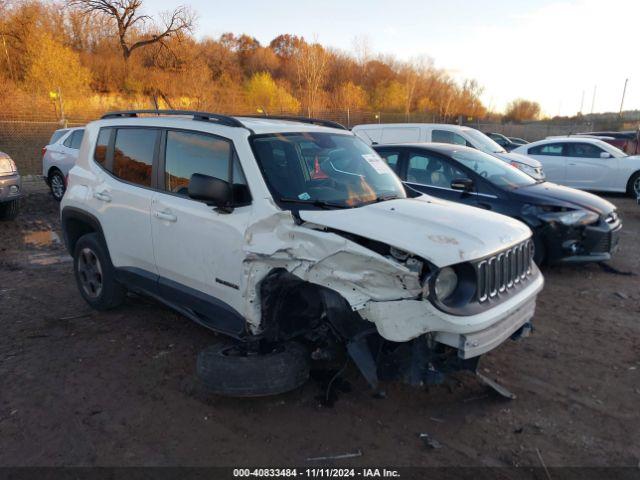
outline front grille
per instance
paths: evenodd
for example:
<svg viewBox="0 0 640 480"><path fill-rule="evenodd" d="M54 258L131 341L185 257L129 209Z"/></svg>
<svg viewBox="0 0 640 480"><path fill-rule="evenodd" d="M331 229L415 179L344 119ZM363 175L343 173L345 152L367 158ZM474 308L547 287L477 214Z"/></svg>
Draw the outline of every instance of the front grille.
<svg viewBox="0 0 640 480"><path fill-rule="evenodd" d="M610 232L601 237L597 244L593 247L592 252L595 253L607 253L611 250L612 242L612 233Z"/></svg>
<svg viewBox="0 0 640 480"><path fill-rule="evenodd" d="M478 302L484 302L506 292L524 282L531 273L533 262L534 246L532 240L528 240L511 248L483 260L476 264L477 298Z"/></svg>

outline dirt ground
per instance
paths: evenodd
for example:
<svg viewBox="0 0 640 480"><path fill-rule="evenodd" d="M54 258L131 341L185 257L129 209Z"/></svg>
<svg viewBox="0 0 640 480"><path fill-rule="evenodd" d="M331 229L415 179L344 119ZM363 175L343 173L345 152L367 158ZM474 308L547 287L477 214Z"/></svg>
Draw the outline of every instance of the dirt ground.
<svg viewBox="0 0 640 480"><path fill-rule="evenodd" d="M508 342L481 359L482 371L517 394L517 400L503 400L472 378L462 377L459 382L423 390L392 384L386 386L386 399L373 398L354 368L346 372L352 390L341 394L333 407L322 406L317 399L321 387L312 381L297 391L271 398L237 400L203 393L194 378L196 352L216 340L215 335L154 302L138 297L129 298L126 306L110 313L92 312L78 294L59 228L58 206L40 183L28 184L22 212L16 221L0 223L0 466L254 465L319 465L308 457L361 452L358 458L332 461L332 465L447 466L539 466L542 459L547 466L637 466L640 459L640 213L640 206L625 197L609 198L620 208L624 221L620 250L610 265L619 270L636 272L633 277L613 273L595 265L544 269L547 284L539 299L534 335L519 342ZM439 442L440 448L429 448L418 438L423 432Z"/></svg>

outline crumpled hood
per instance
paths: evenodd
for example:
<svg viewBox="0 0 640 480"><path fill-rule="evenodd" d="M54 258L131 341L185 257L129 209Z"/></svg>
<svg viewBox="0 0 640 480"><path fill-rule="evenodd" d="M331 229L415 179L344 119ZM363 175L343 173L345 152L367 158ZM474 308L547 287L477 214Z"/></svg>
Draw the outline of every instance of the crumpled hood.
<svg viewBox="0 0 640 480"><path fill-rule="evenodd" d="M511 152L506 152L502 153L492 153L492 155L504 161L509 163L513 161L525 164L533 168L542 168L542 164L537 160L531 157L519 153Z"/></svg>
<svg viewBox="0 0 640 480"><path fill-rule="evenodd" d="M445 266L481 258L525 240L531 236L531 232L527 226L517 220L481 209L426 196L411 199L399 199L381 202L357 208L340 210L308 210L299 212L300 217L305 221L378 241L422 257L439 267Z"/></svg>
<svg viewBox="0 0 640 480"><path fill-rule="evenodd" d="M530 203L535 204L546 204L557 205L572 208L581 208L596 212L601 216L605 216L616 209L615 205L608 201L596 195L583 191L549 182L544 182L520 188L515 191L530 198Z"/></svg>

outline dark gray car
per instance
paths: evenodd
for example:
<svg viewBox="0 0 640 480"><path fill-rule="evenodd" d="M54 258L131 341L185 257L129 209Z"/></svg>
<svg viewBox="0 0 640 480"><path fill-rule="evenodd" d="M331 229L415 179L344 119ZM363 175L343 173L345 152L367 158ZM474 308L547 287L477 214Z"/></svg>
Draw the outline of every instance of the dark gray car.
<svg viewBox="0 0 640 480"><path fill-rule="evenodd" d="M6 154L0 151L0 220L11 220L17 216L19 209L19 200L22 194L21 178L18 172L15 162Z"/></svg>

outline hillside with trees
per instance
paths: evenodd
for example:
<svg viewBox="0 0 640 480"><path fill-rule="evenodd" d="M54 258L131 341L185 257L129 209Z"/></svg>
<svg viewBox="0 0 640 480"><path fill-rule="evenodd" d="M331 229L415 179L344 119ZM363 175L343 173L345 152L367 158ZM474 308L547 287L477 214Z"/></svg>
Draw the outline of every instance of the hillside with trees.
<svg viewBox="0 0 640 480"><path fill-rule="evenodd" d="M428 115L436 121L451 121L461 116L479 118L487 113L480 99L481 87L474 79L458 83L445 71L435 67L432 60L425 58L404 62L393 57L371 55L363 42L354 54L328 48L312 40L284 33L264 45L248 34L225 33L216 38L194 36L197 13L182 5L157 17L149 17L141 0L70 0L66 2L27 0L0 0L0 111L16 115L51 114L81 117L114 108L164 108L209 110L233 113L297 113L311 116L333 110L395 112L401 119L416 114Z"/></svg>

